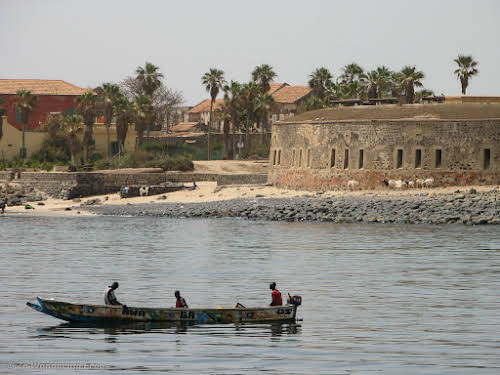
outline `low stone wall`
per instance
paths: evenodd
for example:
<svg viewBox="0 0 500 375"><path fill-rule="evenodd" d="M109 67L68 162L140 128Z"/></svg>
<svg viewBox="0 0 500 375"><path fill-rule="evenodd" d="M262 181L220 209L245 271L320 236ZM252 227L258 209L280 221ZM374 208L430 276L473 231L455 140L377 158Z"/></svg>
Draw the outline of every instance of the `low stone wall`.
<svg viewBox="0 0 500 375"><path fill-rule="evenodd" d="M358 189L372 189L387 188L383 181L386 180L396 180L415 181L418 179L434 178L434 186L438 186L442 187L451 186L488 185L500 185L500 174L494 171L447 171L425 170L342 170L337 172L315 169L299 169L274 167L269 170L268 182L278 187L291 189L316 191L321 190L347 190L347 184L351 179L359 182Z"/></svg>
<svg viewBox="0 0 500 375"><path fill-rule="evenodd" d="M180 172L154 173L136 173L112 174L96 172L83 173L59 172L20 172L0 171L0 182L14 182L28 187L32 187L53 197L68 199L83 196L117 193L122 186L129 185L157 185L166 182L192 183L194 181L214 181L220 185L237 184L256 184L265 183L267 179L267 174L241 174L235 175Z"/></svg>

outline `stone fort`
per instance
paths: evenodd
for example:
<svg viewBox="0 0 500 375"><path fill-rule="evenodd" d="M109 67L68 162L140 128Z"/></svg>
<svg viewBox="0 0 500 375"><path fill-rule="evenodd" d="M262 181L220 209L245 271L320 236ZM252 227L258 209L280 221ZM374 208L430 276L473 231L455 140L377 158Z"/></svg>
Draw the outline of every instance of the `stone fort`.
<svg viewBox="0 0 500 375"><path fill-rule="evenodd" d="M270 155L270 167L268 181L278 187L308 190L325 190L346 189L348 180L357 180L361 189L385 188L384 180L397 179L408 181L433 178L435 186L483 185L500 184L500 103L446 103L440 104L385 105L329 108L305 113L273 124Z"/></svg>

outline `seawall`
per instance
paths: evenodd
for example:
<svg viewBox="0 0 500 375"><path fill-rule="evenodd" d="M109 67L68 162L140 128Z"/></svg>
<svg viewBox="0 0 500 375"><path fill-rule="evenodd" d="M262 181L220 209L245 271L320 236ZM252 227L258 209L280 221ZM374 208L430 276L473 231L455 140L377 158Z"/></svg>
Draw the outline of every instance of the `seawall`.
<svg viewBox="0 0 500 375"><path fill-rule="evenodd" d="M69 199L82 196L88 196L115 193L124 185L155 185L167 182L176 182L191 183L195 181L215 181L219 185L242 184L266 184L267 174L226 174L179 172L151 173L112 173L90 172L83 173L75 172L22 172L0 171L0 183L11 182L34 188L56 198Z"/></svg>

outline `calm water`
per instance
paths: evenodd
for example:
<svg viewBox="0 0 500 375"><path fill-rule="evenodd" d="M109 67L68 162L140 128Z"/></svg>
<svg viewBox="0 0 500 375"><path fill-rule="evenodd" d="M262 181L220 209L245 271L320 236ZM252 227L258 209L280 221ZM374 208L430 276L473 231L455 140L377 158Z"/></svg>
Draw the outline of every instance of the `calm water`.
<svg viewBox="0 0 500 375"><path fill-rule="evenodd" d="M189 374L251 374L261 372L272 374L500 374L500 227L352 225L253 222L237 220L183 220L140 218L36 218L11 216L0 218L0 373L99 374L162 372ZM115 329L73 327L29 309L24 303L38 295L69 301L101 302L103 289L113 280L120 281L117 298L128 305L169 306L174 304L173 291L179 288L191 306L231 306L237 301L249 306L269 304L269 281L276 281L283 294L290 292L302 295L304 303L297 314L304 319L301 327L267 325L245 326L230 325L179 327L138 327ZM94 370L75 369L68 366L94 366Z"/></svg>

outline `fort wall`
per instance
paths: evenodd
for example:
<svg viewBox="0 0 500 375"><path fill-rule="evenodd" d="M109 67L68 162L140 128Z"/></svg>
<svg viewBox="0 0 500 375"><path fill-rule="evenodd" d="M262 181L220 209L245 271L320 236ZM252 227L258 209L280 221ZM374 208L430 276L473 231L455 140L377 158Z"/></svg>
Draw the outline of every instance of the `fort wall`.
<svg viewBox="0 0 500 375"><path fill-rule="evenodd" d="M318 113L310 114L315 120L306 119L281 122L273 125L268 182L280 187L309 190L323 190L346 189L348 180L356 180L362 189L373 189L385 187L383 180L400 179L408 181L433 178L435 186L447 186L479 184L500 184L500 106L496 105L487 112L481 112L480 105L467 105L464 112L460 112L460 107L447 105L420 105L420 111L429 115L421 118L412 106L410 113L394 107L377 117L394 116L394 111L400 111L399 117L415 116L413 118L337 120L346 116L354 117L352 108L348 109L348 114L341 110L322 110L322 115L336 119L330 120L318 119ZM481 119L481 115L499 117ZM434 112L429 107L437 108Z"/></svg>

